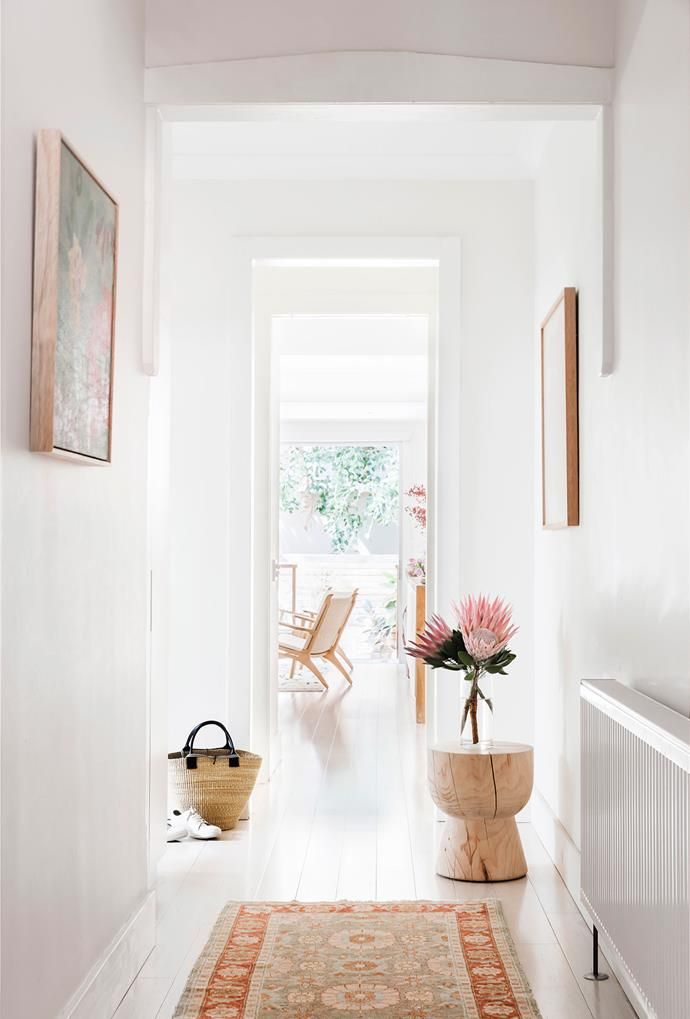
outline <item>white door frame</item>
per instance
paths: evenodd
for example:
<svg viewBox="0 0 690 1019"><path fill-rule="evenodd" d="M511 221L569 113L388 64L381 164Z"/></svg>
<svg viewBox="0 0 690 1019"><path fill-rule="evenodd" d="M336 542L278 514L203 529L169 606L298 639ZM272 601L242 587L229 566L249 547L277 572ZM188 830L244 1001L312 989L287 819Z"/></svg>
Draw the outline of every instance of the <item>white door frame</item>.
<svg viewBox="0 0 690 1019"><path fill-rule="evenodd" d="M233 629L242 639L233 641L233 674L251 678L242 692L233 691L232 716L236 730L249 736L253 750L270 755L270 647L267 639L271 585L270 524L265 509L271 496L270 472L270 391L271 353L265 330L254 329L252 274L255 263L321 259L337 261L366 259L403 264L432 264L438 267L438 323L429 343L428 487L429 492L428 559L428 611L446 611L458 589L460 570L457 524L460 493L460 416L458 402L460 362L460 241L458 237L260 237L231 239L228 273L231 342L234 350L230 401L243 408L244 420L233 420L234 434L253 437L233 459L233 479L236 491L251 491L251 500L232 500L229 532L252 537L233 557L233 568L238 576L251 576L250 591L240 590L232 607ZM435 682L428 682L428 739L435 739L437 714ZM233 400L248 379L252 379L252 401ZM444 464L442 473L435 465Z"/></svg>
<svg viewBox="0 0 690 1019"><path fill-rule="evenodd" d="M165 260L161 236L165 229L168 194L170 130L173 122L236 119L292 119L391 115L411 121L432 118L453 125L467 119L597 119L600 127L600 163L602 215L601 260L603 288L601 374L609 374L613 368L614 314L610 293L613 274L613 129L612 122L613 70L607 69L535 64L523 62L401 53L335 53L235 61L219 64L147 69L145 77L147 141L146 234L142 364L145 373L157 376L163 359L159 348L167 343L157 316ZM151 774L151 801L147 810L153 876L162 847L166 813L164 768L167 739L165 653L154 653L147 674L147 697L150 702L149 763ZM228 285L240 302L229 310L234 325L251 331L251 310L244 302L251 289L251 264L237 247ZM458 238L418 238L415 243L433 253L444 245L441 294L453 295L448 283L459 278L460 254ZM251 361L251 344L238 344L229 396L231 400L247 382ZM429 488L459 494L459 458L445 457L442 478L429 478ZM460 368L447 349L451 371L440 375L442 389L449 388L446 414L458 424L457 391L450 392ZM429 539L429 558L442 546L444 563L450 560L459 580L459 539L448 529L447 544ZM450 568L429 585L428 602L442 611L452 593L444 576L453 576ZM149 554L149 567L156 575L157 602L165 601L162 560L157 551ZM252 456L238 453L235 465L239 476L253 487ZM430 682L428 713L430 737L440 712L434 705L434 682ZM160 652L166 640L164 627L154 627L151 646ZM251 569L251 550L239 548L237 567ZM240 524L251 527L251 505L237 512ZM449 297L449 309L459 331L459 302ZM248 739L252 700L248 691L244 705ZM243 648L239 656L248 669L252 660L251 649ZM239 596L236 606L244 622L249 622ZM153 616L165 616L165 607L154 607ZM165 544L154 534L151 544L157 548ZM444 413L442 443L448 445ZM447 521L441 521L440 532L447 530ZM261 237L247 242L261 246ZM289 237L280 240L290 249Z"/></svg>

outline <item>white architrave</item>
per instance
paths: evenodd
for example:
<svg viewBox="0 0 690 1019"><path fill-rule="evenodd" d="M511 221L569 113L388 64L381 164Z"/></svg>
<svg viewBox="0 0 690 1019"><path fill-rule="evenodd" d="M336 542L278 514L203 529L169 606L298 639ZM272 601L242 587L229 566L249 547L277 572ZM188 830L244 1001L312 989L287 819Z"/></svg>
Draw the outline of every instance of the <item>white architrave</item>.
<svg viewBox="0 0 690 1019"><path fill-rule="evenodd" d="M460 490L460 429L458 399L460 355L460 240L454 237L322 237L237 238L231 241L228 274L229 339L234 351L229 408L231 433L252 436L252 441L233 450L231 468L235 491L251 493L251 497L231 500L228 533L251 536L251 540L233 545L233 574L251 577L250 591L237 589L230 609L234 633L241 639L233 641L233 676L248 676L248 681L232 691L232 719L240 739L248 737L258 753L271 754L271 665L269 641L271 594L271 522L264 509L278 494L271 491L271 355L269 330L256 328L252 298L252 265L279 260L291 263L301 260L361 260L406 264L421 262L438 266L437 328L430 335L430 381L428 431L428 474L430 513L428 532L429 610L446 610L458 587L460 569L457 524ZM435 706L435 684L431 680L428 693L429 739L437 738L437 716L457 717L457 704ZM435 468L438 463L445 465L441 473Z"/></svg>

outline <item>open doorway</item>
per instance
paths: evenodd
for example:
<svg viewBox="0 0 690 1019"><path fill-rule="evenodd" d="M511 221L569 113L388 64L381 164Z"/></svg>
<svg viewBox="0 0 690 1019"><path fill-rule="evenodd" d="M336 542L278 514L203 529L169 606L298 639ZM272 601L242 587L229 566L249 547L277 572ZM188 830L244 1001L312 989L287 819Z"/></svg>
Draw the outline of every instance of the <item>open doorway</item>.
<svg viewBox="0 0 690 1019"><path fill-rule="evenodd" d="M268 459L270 519L255 532L255 556L271 554L273 583L253 604L258 631L274 633L267 659L270 771L281 761L278 693L322 692L331 679L345 688L359 667L391 666L414 700L414 683L403 666L409 583L424 584L426 572L426 535L413 511L427 487L428 464L434 460L433 429L428 427L437 354L438 266L436 259L351 258L253 260L252 312L256 357L256 421L264 424L270 451L267 458L264 443L255 445L255 483L266 477L262 464ZM296 660L284 637L301 644L330 591L354 599L336 659ZM255 699L257 731L266 710ZM254 693L261 697L261 681Z"/></svg>
<svg viewBox="0 0 690 1019"><path fill-rule="evenodd" d="M279 764L273 739L277 734L273 617L271 559L279 559L277 509L274 542L269 507L276 507L280 425L270 351L274 322L292 316L427 315L430 324L428 446L436 452L427 474L429 498L427 612L446 612L462 590L500 590L515 603L526 639L518 683L506 685L496 723L498 736L531 739L531 633L534 374L533 365L535 179L554 111L501 109L404 110L405 124L388 110L368 111L365 124L357 111L291 111L300 123L273 123L265 112L225 109L199 119L180 110L163 123L162 146L167 182L161 284L160 372L169 372L170 466L168 527L153 550L154 615L162 616L167 589L169 625L152 626L152 689L167 692L168 708L155 743L163 749L177 748L199 717L226 717L238 744L262 754L272 775ZM428 681L428 741L454 737L460 714L460 691L447 677L432 674ZM573 152L592 151L599 135L592 111L567 111L581 120L556 128ZM429 274L428 285L395 288L391 280L404 272ZM371 436L333 433L319 442L372 442ZM342 293L333 282L337 266L352 276ZM378 295L366 291L364 277L376 274ZM303 431L290 441L314 444L314 436ZM539 202L552 193L538 185ZM318 281L330 273L330 288Z"/></svg>
<svg viewBox="0 0 690 1019"><path fill-rule="evenodd" d="M299 315L274 319L274 352L278 362L280 417L278 604L282 623L294 622L296 612L315 617L330 590L356 596L341 644L348 664L399 663L404 660L407 573L422 583L426 574L426 548L420 497L426 491L429 322L427 316L398 314L309 316ZM282 692L323 688L289 653L280 659L279 688ZM369 284L376 287L376 269L372 269Z"/></svg>

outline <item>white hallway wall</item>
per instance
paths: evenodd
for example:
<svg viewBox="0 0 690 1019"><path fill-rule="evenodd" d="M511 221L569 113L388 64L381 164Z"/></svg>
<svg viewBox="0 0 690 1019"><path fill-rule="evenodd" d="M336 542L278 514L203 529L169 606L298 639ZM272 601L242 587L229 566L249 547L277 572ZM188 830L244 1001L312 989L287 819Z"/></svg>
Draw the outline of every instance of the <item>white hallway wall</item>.
<svg viewBox="0 0 690 1019"><path fill-rule="evenodd" d="M535 661L537 757L537 787L543 798L535 810L541 831L574 890L579 890L579 680L612 676L686 714L690 713L690 638L688 454L689 379L688 372L690 245L690 126L687 113L690 90L690 9L672 0L620 3L615 109L616 213L616 364L611 378L597 377L601 336L597 307L600 291L597 275L598 227L592 216L598 193L596 170L586 148L587 125L562 126L552 135L536 190L536 314L539 321L562 284L580 287L580 415L581 525L577 529L536 533ZM580 154L575 162L568 146L575 142Z"/></svg>
<svg viewBox="0 0 690 1019"><path fill-rule="evenodd" d="M68 0L60 5L45 0L8 0L3 4L2 359L2 1000L2 1019L54 1019L144 899L147 888L146 777L146 429L148 382L140 368L143 210L143 4L138 0ZM113 464L106 468L77 466L28 452L32 285L34 134L41 127L58 127L119 197L121 218L115 370ZM134 954L119 976L138 962ZM100 1015L91 1001L86 1015Z"/></svg>
<svg viewBox="0 0 690 1019"><path fill-rule="evenodd" d="M497 732L526 740L532 739L532 548L534 497L532 330L533 194L530 182L474 183L371 182L177 183L173 190L172 268L170 280L173 400L171 545L173 549L171 607L171 699L179 689L196 715L232 712L232 686L247 679L233 674L227 651L232 642L232 619L228 609L229 584L248 580L228 573L233 548L249 540L249 535L228 535L226 523L229 499L249 500L250 493L232 489L232 450L251 440L232 429L233 408L228 406L228 379L233 378L233 391L250 395L251 378L232 376L248 363L240 354L246 338L230 335L227 289L228 240L236 235L459 235L463 243L461 369L458 394L462 416L463 483L482 497L463 500L458 510L463 569L457 590L495 590L513 601L522 632L516 643L520 658L497 698ZM454 719L444 719L451 733L457 729ZM230 476L222 468L230 451ZM454 679L442 676L438 682L452 684Z"/></svg>
<svg viewBox="0 0 690 1019"><path fill-rule="evenodd" d="M289 5L279 0L256 0L250 7L241 0L197 0L190 17L190 4L184 0L147 0L147 66L162 66L291 54L342 51L406 51L609 67L613 61L613 0L524 0L519 5L501 0L402 0L380 0L374 5L363 0L294 0Z"/></svg>

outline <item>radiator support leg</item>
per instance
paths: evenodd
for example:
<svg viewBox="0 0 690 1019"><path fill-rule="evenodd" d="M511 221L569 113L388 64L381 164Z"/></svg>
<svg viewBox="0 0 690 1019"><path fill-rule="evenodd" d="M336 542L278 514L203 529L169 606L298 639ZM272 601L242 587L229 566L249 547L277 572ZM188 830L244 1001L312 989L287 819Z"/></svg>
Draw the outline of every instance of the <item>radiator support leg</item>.
<svg viewBox="0 0 690 1019"><path fill-rule="evenodd" d="M608 980L608 974L599 972L599 946L598 931L597 927L593 925L592 933L593 965L592 972L585 974L584 979L591 981L603 981Z"/></svg>

